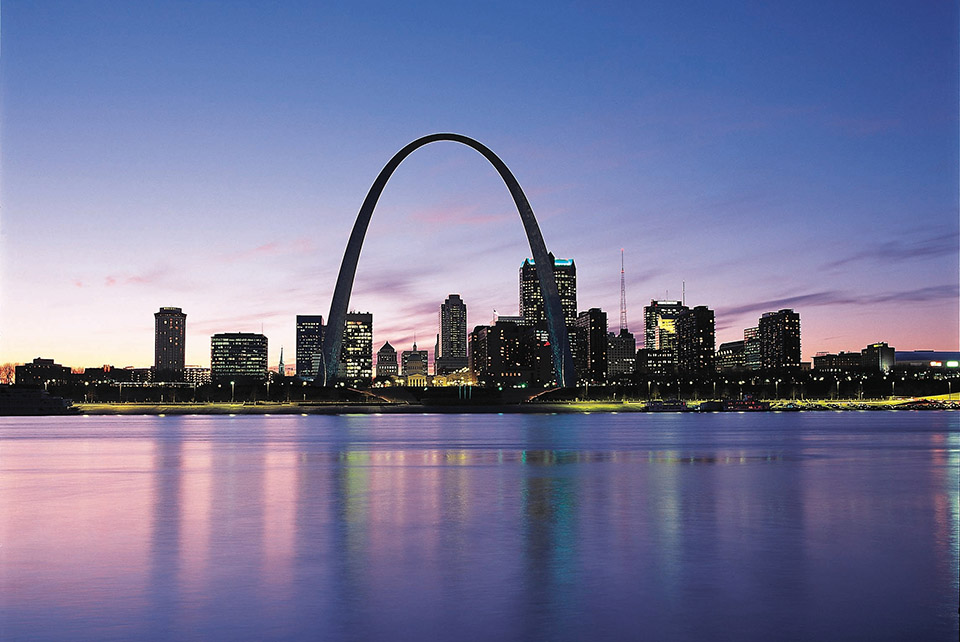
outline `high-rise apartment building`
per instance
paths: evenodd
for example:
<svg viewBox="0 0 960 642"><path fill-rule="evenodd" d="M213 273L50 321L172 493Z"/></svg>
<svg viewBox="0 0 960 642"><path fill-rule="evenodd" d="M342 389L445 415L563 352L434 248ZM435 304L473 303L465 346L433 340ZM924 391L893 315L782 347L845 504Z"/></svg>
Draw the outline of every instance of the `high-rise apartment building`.
<svg viewBox="0 0 960 642"><path fill-rule="evenodd" d="M791 309L783 309L776 312L764 313L758 323L761 358L761 364L764 369L770 369L799 368L801 352L800 333L800 315Z"/></svg>
<svg viewBox="0 0 960 642"><path fill-rule="evenodd" d="M386 379L392 377L397 376L399 372L398 367L397 352L389 342L385 342L383 346L377 351L376 375L377 379Z"/></svg>
<svg viewBox="0 0 960 642"><path fill-rule="evenodd" d="M677 318L675 323L677 360L678 370L684 373L705 373L714 371L716 362L715 347L715 318L714 311L705 306L697 306L682 312Z"/></svg>
<svg viewBox="0 0 960 642"><path fill-rule="evenodd" d="M265 380L267 376L268 340L264 335L255 333L222 333L211 336L211 368L210 373L212 381L254 381Z"/></svg>
<svg viewBox="0 0 960 642"><path fill-rule="evenodd" d="M666 350L676 351L676 321L679 316L688 309L681 301L666 301L651 300L650 305L644 307L644 345L645 349Z"/></svg>
<svg viewBox="0 0 960 642"><path fill-rule="evenodd" d="M321 365L322 359L318 358L322 353L324 330L323 316L319 315L296 315L296 376L308 379L318 377L317 367Z"/></svg>
<svg viewBox="0 0 960 642"><path fill-rule="evenodd" d="M576 368L577 376L580 381L595 384L602 384L606 383L607 363L607 341L608 337L606 313L598 308L592 308L579 314L576 322L577 334Z"/></svg>
<svg viewBox="0 0 960 642"><path fill-rule="evenodd" d="M435 351L435 374L447 374L464 368L468 366L467 347L467 307L458 294L450 294L440 307L439 316L439 333Z"/></svg>
<svg viewBox="0 0 960 642"><path fill-rule="evenodd" d="M533 259L527 258L520 267L520 314L528 324L535 326L546 321L545 309L537 273L537 267ZM575 325L577 317L576 265L572 259L556 259L551 252L548 256L552 262L563 313L565 326L571 327Z"/></svg>
<svg viewBox="0 0 960 642"><path fill-rule="evenodd" d="M155 348L154 381L181 381L184 375L185 359L185 337L186 315L179 307L162 307L155 314Z"/></svg>
<svg viewBox="0 0 960 642"><path fill-rule="evenodd" d="M372 346L373 330L372 313L348 312L345 318L345 322L338 374L338 379L350 385L366 385L371 382L373 375L373 353Z"/></svg>

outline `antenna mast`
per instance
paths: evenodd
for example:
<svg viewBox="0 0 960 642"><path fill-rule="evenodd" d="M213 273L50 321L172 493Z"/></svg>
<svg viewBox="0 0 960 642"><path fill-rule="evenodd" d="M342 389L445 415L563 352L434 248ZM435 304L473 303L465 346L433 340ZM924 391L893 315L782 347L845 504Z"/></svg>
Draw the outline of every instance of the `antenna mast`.
<svg viewBox="0 0 960 642"><path fill-rule="evenodd" d="M627 312L625 290L624 256L624 251L621 247L621 262L620 285L620 327L621 333L626 332L628 328L627 319Z"/></svg>

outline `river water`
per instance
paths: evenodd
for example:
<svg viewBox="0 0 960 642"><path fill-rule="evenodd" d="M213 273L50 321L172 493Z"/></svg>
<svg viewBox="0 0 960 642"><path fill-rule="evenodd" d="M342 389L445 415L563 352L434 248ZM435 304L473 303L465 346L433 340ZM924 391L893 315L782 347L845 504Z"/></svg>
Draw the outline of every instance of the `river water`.
<svg viewBox="0 0 960 642"><path fill-rule="evenodd" d="M198 639L448 640L956 640L958 632L958 484L960 480L960 413L912 412L522 415L250 416L0 418L0 640Z"/></svg>

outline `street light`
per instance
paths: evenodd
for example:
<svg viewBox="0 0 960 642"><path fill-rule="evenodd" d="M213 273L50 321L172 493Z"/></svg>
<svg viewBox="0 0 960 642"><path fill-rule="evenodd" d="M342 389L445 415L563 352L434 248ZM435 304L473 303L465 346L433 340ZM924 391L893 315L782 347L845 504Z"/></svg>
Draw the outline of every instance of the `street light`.
<svg viewBox="0 0 960 642"><path fill-rule="evenodd" d="M234 400L235 382L233 381L230 382L231 386L231 403L234 403Z"/></svg>

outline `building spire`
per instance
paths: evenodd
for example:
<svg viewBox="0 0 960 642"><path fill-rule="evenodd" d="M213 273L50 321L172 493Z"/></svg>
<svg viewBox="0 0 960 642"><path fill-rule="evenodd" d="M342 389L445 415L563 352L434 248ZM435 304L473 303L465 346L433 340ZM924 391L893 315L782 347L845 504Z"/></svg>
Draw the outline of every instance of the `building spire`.
<svg viewBox="0 0 960 642"><path fill-rule="evenodd" d="M283 356L283 346L281 346L279 362L278 369L278 374L281 376L285 376L285 370Z"/></svg>
<svg viewBox="0 0 960 642"><path fill-rule="evenodd" d="M624 255L624 249L621 247L621 262L620 285L620 327L621 333L628 331L627 316L627 312L625 290Z"/></svg>

